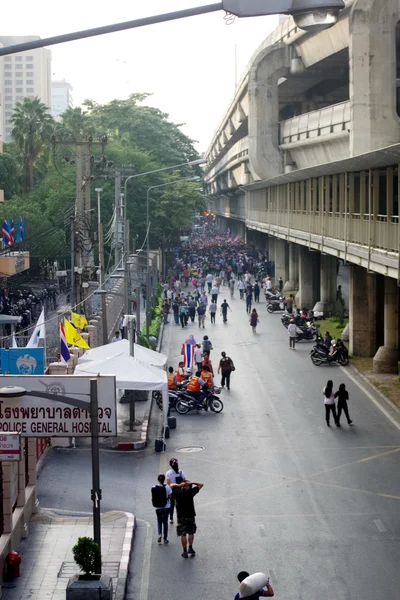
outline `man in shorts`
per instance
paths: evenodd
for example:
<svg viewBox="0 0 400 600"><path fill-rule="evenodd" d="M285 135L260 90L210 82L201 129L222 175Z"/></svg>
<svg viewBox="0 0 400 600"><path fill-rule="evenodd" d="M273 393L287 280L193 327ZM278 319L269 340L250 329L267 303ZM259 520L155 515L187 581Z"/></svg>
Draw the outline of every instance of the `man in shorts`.
<svg viewBox="0 0 400 600"><path fill-rule="evenodd" d="M182 549L183 547L182 557L186 558L195 556L196 552L193 548L193 539L197 529L195 519L196 514L194 504L194 498L203 486L203 483L184 481L182 483L176 484L171 484L171 486L176 504L177 512L177 536L181 537Z"/></svg>

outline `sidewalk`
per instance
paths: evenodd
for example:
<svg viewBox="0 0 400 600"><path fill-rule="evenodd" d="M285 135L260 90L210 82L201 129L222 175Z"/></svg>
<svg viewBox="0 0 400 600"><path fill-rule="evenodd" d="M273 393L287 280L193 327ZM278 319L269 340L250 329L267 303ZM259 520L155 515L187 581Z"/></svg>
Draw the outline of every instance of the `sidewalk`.
<svg viewBox="0 0 400 600"><path fill-rule="evenodd" d="M73 559L72 548L81 536L93 537L92 516L42 509L29 523L30 536L22 541L19 551L22 556L21 576L12 582L13 588L7 588L7 582L3 586L3 600L65 600L68 579L79 570ZM135 518L132 514L118 511L114 511L101 514L103 573L113 577L114 600L124 600L128 574L128 567L135 529Z"/></svg>

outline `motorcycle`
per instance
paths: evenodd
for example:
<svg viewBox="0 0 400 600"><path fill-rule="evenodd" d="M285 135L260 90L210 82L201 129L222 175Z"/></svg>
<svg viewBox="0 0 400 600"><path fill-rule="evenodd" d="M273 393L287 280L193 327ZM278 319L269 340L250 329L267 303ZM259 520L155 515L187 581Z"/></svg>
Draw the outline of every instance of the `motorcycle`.
<svg viewBox="0 0 400 600"><path fill-rule="evenodd" d="M319 366L325 363L328 364L336 363L346 367L349 363L348 349L339 338L336 342L332 342L332 353L319 339L309 354L314 366Z"/></svg>
<svg viewBox="0 0 400 600"><path fill-rule="evenodd" d="M168 390L169 396L169 410L176 410L176 403L179 398L180 393L186 390L185 384L178 384L175 390L171 389ZM152 394L153 399L156 403L159 409L163 411L163 406L162 391L153 391Z"/></svg>
<svg viewBox="0 0 400 600"><path fill-rule="evenodd" d="M319 333L318 329L310 323L307 323L307 326L297 326L296 338L296 342L305 341L313 341L316 335L320 334Z"/></svg>
<svg viewBox="0 0 400 600"><path fill-rule="evenodd" d="M222 400L215 394L221 393L221 388L202 388L205 395L203 402L199 401L188 393L181 393L176 403L176 411L180 414L186 414L191 410L210 410L216 413L220 413L224 408Z"/></svg>
<svg viewBox="0 0 400 600"><path fill-rule="evenodd" d="M278 311L283 311L286 309L285 304L283 299L279 300L267 300L267 306L266 304L267 311L271 314Z"/></svg>

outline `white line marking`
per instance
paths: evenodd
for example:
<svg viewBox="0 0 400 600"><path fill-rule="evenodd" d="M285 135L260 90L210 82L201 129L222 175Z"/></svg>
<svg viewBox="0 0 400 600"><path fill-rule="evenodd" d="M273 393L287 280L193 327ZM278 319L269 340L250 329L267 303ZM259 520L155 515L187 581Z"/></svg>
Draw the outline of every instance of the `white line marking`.
<svg viewBox="0 0 400 600"><path fill-rule="evenodd" d="M140 600L148 600L149 592L149 587L150 573L151 563L152 541L152 527L150 523L146 521L141 521L145 523L147 529L143 559L143 566L141 582Z"/></svg>
<svg viewBox="0 0 400 600"><path fill-rule="evenodd" d="M380 519L374 519L374 522L376 526L381 533L383 533L387 531L385 527Z"/></svg>
<svg viewBox="0 0 400 600"><path fill-rule="evenodd" d="M309 407L307 407L306 410L309 415L313 415L314 414L312 409Z"/></svg>
<svg viewBox="0 0 400 600"><path fill-rule="evenodd" d="M365 387L358 382L356 378L351 375L344 367L340 367L345 374L364 392L375 405L391 422L396 428L400 430L400 423L384 408L373 396Z"/></svg>

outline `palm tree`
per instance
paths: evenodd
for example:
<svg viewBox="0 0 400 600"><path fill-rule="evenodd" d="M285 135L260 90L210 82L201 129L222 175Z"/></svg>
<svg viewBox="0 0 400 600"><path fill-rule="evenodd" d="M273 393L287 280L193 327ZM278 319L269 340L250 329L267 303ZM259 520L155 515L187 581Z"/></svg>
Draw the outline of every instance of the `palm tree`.
<svg viewBox="0 0 400 600"><path fill-rule="evenodd" d="M94 134L94 129L87 114L87 112L83 111L81 107L77 107L73 108L68 108L62 113L60 122L57 126L56 133L58 139L77 142L84 140L90 135Z"/></svg>
<svg viewBox="0 0 400 600"><path fill-rule="evenodd" d="M54 121L50 114L47 106L36 97L32 99L26 98L21 102L16 103L11 121L13 126L11 136L18 148L23 162L23 187L25 194L33 189L34 183L34 166L36 161L44 152L48 146L50 141L54 126Z"/></svg>

